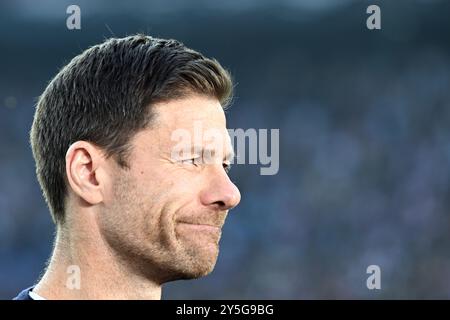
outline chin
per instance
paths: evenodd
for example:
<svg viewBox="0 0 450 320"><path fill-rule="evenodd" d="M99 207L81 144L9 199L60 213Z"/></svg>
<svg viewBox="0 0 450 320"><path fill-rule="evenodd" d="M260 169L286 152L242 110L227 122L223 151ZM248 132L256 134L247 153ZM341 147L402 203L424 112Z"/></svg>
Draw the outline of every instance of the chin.
<svg viewBox="0 0 450 320"><path fill-rule="evenodd" d="M208 268L205 268L205 266L202 266L202 268L194 269L192 269L180 275L179 280L189 280L196 279L209 275L213 270L215 265L212 266Z"/></svg>
<svg viewBox="0 0 450 320"><path fill-rule="evenodd" d="M189 251L185 259L175 259L179 261L173 266L174 270L172 279L170 281L180 280L184 280L197 279L205 276L211 273L216 265L218 254L218 250L214 253L210 252L204 253L206 252L196 253L191 250Z"/></svg>
<svg viewBox="0 0 450 320"><path fill-rule="evenodd" d="M174 272L168 277L163 281L164 283L171 282L179 280L191 280L200 278L206 276L212 272L214 268L215 265L213 265L207 268L204 265L200 268L193 268L181 270L174 270Z"/></svg>

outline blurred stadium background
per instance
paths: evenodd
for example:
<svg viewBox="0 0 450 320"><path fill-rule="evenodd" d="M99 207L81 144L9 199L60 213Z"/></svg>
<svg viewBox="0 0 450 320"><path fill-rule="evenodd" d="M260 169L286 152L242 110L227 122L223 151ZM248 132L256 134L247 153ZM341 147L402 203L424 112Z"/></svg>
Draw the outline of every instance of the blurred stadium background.
<svg viewBox="0 0 450 320"><path fill-rule="evenodd" d="M232 72L237 83L235 103L228 113L229 128L280 128L280 170L276 176L260 176L257 165L235 166L230 174L243 194L240 206L231 212L223 234L220 256L215 271L201 280L173 282L165 286L162 298L311 299L450 298L450 1L401 0L395 1L310 0L144 1L32 1L16 0L0 2L0 298L9 299L36 281L51 251L53 225L35 177L33 160L28 140L36 99L59 68L84 49L107 38L143 32L157 37L176 38L191 47L216 58ZM369 31L366 27L366 7L374 3L381 7L382 31ZM66 27L66 9L72 3L81 7L81 30L70 31ZM368 290L366 268L373 263L381 267L382 290Z"/></svg>

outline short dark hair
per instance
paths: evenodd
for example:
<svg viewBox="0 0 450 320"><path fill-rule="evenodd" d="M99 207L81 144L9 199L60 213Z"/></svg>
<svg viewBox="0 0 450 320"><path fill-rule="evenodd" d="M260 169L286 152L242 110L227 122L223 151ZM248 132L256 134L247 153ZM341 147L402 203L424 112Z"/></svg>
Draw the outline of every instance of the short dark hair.
<svg viewBox="0 0 450 320"><path fill-rule="evenodd" d="M233 87L230 75L215 59L207 58L200 53L188 48L178 41L154 38L146 35L139 34L123 38L112 38L90 48L74 58L54 77L38 100L30 135L32 150L36 165L36 174L55 223L63 222L65 214L64 206L67 189L67 180L65 168L65 155L70 145L79 140L89 141L102 148L108 157L112 156L121 167L127 167L127 156L130 148L129 141L139 131L149 126L153 117L151 104L185 97L193 93L217 98L224 108L230 101Z"/></svg>

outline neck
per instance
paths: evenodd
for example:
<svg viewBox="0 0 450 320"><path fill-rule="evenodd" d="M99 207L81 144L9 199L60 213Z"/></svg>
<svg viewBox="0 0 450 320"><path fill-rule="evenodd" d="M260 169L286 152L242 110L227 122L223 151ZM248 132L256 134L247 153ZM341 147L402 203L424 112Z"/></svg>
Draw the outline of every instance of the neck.
<svg viewBox="0 0 450 320"><path fill-rule="evenodd" d="M53 254L46 272L33 291L46 299L121 299L125 300L134 299L161 299L161 284L133 272L121 260L116 257L111 249L105 242L98 232L75 230L71 228L70 234L66 228L58 228Z"/></svg>

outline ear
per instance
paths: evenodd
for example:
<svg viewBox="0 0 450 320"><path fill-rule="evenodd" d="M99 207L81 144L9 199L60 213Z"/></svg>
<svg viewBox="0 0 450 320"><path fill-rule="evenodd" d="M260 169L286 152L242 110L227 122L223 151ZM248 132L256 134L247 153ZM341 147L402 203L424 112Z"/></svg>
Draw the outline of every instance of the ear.
<svg viewBox="0 0 450 320"><path fill-rule="evenodd" d="M70 146L65 157L67 179L72 191L89 204L94 205L103 201L102 182L99 178L99 171L105 163L103 154L99 148L91 143L84 141L77 141Z"/></svg>

